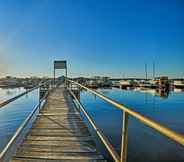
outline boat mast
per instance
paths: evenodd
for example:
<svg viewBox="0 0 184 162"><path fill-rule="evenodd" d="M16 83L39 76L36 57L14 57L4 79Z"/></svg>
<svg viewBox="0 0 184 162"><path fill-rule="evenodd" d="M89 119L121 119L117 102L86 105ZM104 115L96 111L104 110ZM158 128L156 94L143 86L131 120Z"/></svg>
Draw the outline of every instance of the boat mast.
<svg viewBox="0 0 184 162"><path fill-rule="evenodd" d="M147 81L147 64L145 62L145 69L146 79Z"/></svg>
<svg viewBox="0 0 184 162"><path fill-rule="evenodd" d="M153 62L153 81L155 78L155 62Z"/></svg>

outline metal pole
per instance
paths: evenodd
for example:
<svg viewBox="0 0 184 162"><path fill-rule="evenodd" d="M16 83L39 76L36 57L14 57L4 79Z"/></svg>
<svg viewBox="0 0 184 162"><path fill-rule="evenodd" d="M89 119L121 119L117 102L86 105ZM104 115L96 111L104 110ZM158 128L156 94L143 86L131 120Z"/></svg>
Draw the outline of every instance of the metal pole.
<svg viewBox="0 0 184 162"><path fill-rule="evenodd" d="M128 113L124 111L123 112L123 117L122 121L123 119L122 130L122 134L121 149L121 158L120 162L126 162L127 152L128 135Z"/></svg>
<svg viewBox="0 0 184 162"><path fill-rule="evenodd" d="M41 91L41 87L39 87L39 109L40 111L41 102L40 104L41 98L41 93L40 95Z"/></svg>
<svg viewBox="0 0 184 162"><path fill-rule="evenodd" d="M153 62L153 81L155 78L155 62Z"/></svg>
<svg viewBox="0 0 184 162"><path fill-rule="evenodd" d="M147 74L147 64L145 62L145 70L146 76L146 80L147 82L147 77L148 79Z"/></svg>
<svg viewBox="0 0 184 162"><path fill-rule="evenodd" d="M54 87L55 85L55 67L54 69Z"/></svg>
<svg viewBox="0 0 184 162"><path fill-rule="evenodd" d="M67 89L67 67L66 65L65 74L65 85Z"/></svg>

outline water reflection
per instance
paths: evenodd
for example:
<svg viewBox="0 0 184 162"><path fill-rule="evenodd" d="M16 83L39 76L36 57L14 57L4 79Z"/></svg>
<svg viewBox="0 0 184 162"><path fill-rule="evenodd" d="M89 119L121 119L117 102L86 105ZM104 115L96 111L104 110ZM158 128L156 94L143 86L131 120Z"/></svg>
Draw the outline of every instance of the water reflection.
<svg viewBox="0 0 184 162"><path fill-rule="evenodd" d="M177 93L184 92L184 89L174 88L174 92Z"/></svg>
<svg viewBox="0 0 184 162"><path fill-rule="evenodd" d="M27 117L34 107L38 102L38 98L39 94L38 90L35 90L30 93L25 95L11 103L7 105L0 109L0 152L1 152L15 132L20 125L25 119ZM12 89L0 89L0 98L1 102L2 102L15 96L25 91L23 88L16 88Z"/></svg>
<svg viewBox="0 0 184 162"><path fill-rule="evenodd" d="M4 101L13 97L25 91L25 89L23 88L0 88L0 102Z"/></svg>
<svg viewBox="0 0 184 162"><path fill-rule="evenodd" d="M109 90L106 89L104 94L104 89L98 89L98 91L111 98L142 114L170 128L179 133L184 134L184 122L183 118L184 114L184 92L176 90L167 91L152 89L134 89L128 90L114 89ZM156 132L152 129L146 126L138 121L134 118L130 117L128 132L128 162L136 162L134 161L143 162L147 161L152 162L176 162L184 161L184 148L179 145ZM82 90L80 98L82 103L85 107L94 120L97 125L108 138L113 145L117 151L120 151L121 137L121 131L122 111L113 107L97 97L96 98L92 95ZM107 152L102 144L97 140L98 146L107 158L108 157Z"/></svg>
<svg viewBox="0 0 184 162"><path fill-rule="evenodd" d="M148 93L155 96L160 96L162 98L168 98L170 91L169 89L163 88L152 89L144 88L134 88L136 89L131 89L133 90L145 93L146 95Z"/></svg>

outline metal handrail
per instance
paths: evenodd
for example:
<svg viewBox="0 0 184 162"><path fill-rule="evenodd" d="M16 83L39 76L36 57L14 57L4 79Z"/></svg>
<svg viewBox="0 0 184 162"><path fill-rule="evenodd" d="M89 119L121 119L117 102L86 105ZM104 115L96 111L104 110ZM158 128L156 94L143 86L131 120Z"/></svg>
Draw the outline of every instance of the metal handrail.
<svg viewBox="0 0 184 162"><path fill-rule="evenodd" d="M71 94L77 103L77 104L80 108L80 109L84 114L93 128L96 132L99 137L102 141L112 156L115 161L120 161L120 157L113 147L108 140L104 135L97 127L94 121L90 116L87 111L86 111L84 107L77 98L73 92L69 89L70 94Z"/></svg>
<svg viewBox="0 0 184 162"><path fill-rule="evenodd" d="M0 104L0 108L1 108L10 103L25 95L33 91L33 90L37 89L46 84L51 81L49 80L45 82L40 84L39 85L32 88L28 90L27 90L24 92L20 94L19 94L16 96L1 103Z"/></svg>
<svg viewBox="0 0 184 162"><path fill-rule="evenodd" d="M123 124L124 128L122 130L122 145L124 145L120 148L122 148L121 153L121 159L120 161L126 161L124 156L125 156L127 141L127 131L128 119L128 115L130 115L134 117L143 123L151 128L152 128L161 134L169 138L179 144L183 146L184 146L184 135L178 133L157 122L149 118L144 116L137 112L132 110L112 99L100 93L85 86L77 82L70 79L67 79L68 82L77 85L82 88L97 96L105 101L110 104L124 111L124 115L125 119L123 119ZM119 162L119 161L114 158L115 161Z"/></svg>

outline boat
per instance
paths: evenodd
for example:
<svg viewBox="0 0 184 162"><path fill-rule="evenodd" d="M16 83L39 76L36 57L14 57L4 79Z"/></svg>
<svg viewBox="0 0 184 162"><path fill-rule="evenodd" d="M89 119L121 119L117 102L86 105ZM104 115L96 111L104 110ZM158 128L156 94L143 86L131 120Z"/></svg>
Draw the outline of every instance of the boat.
<svg viewBox="0 0 184 162"><path fill-rule="evenodd" d="M175 88L179 88L183 89L184 87L184 80L175 80L173 84Z"/></svg>
<svg viewBox="0 0 184 162"><path fill-rule="evenodd" d="M157 88L157 86L154 82L148 81L143 81L139 83L139 87L148 88L152 89L153 88Z"/></svg>

